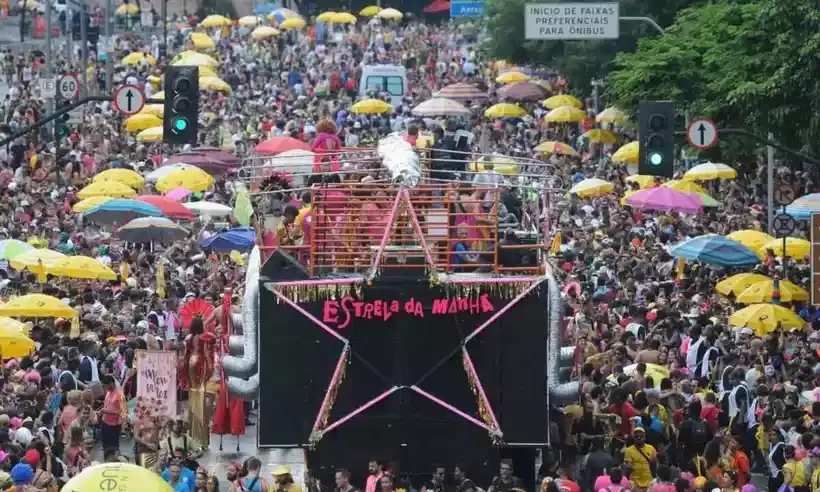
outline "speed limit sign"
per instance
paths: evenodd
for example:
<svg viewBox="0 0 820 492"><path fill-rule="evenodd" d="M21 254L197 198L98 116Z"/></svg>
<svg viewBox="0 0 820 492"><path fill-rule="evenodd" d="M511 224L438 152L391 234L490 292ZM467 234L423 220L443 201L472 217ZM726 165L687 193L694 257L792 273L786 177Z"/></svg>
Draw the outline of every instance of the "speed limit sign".
<svg viewBox="0 0 820 492"><path fill-rule="evenodd" d="M80 89L78 78L72 74L66 74L60 78L57 87L60 98L68 100L76 99L79 97Z"/></svg>

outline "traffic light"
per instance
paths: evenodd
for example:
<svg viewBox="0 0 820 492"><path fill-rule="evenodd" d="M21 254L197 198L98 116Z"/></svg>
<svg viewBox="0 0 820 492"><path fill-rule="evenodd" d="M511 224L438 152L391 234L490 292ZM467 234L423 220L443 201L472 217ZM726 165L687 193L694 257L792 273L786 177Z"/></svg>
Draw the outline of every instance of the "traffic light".
<svg viewBox="0 0 820 492"><path fill-rule="evenodd" d="M55 121L55 139L64 138L68 136L69 132L69 126L70 114L67 112L58 117ZM60 109L64 109L68 108L72 103L65 101L60 104Z"/></svg>
<svg viewBox="0 0 820 492"><path fill-rule="evenodd" d="M672 177L674 169L674 128L675 114L674 103L670 101L641 101L639 108L639 163L638 170L641 175Z"/></svg>
<svg viewBox="0 0 820 492"><path fill-rule="evenodd" d="M199 71L198 66L171 66L166 69L164 88L165 92L163 130L163 142L173 144L196 144L198 131Z"/></svg>

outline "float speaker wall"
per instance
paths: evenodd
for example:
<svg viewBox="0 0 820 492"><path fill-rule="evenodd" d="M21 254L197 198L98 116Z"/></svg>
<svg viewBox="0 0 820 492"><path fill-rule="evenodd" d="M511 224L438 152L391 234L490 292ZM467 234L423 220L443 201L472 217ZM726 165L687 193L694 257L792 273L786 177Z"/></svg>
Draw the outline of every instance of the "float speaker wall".
<svg viewBox="0 0 820 492"><path fill-rule="evenodd" d="M466 374L462 349L463 339L511 300L486 294L481 304L477 299L443 311L441 303L458 297L424 281L395 279L379 280L361 289L361 298L336 296L332 299L298 303L331 330L349 340L350 351L341 385L326 420L329 426L392 387L415 385L481 421L474 388ZM401 460L406 471L428 471L434 462L453 464L455 458L482 464L496 455L487 431L409 389L401 389L323 436L313 449L311 466L342 466L354 469L373 456ZM287 303L277 301L265 286L261 290L260 363L260 396L259 445L265 447L306 445L344 344ZM546 365L547 312L546 295L537 288L465 345L508 443L545 443L547 430Z"/></svg>

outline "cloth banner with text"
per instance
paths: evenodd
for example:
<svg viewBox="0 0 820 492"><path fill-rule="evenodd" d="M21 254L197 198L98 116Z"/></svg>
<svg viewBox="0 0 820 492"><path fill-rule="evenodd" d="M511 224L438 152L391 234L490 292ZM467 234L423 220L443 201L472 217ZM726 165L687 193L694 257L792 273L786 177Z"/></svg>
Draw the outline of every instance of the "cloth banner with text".
<svg viewBox="0 0 820 492"><path fill-rule="evenodd" d="M159 419L164 418L173 419L177 412L177 375L176 354L172 352L137 350L136 355L137 385L137 392L135 412L135 416L139 421L148 418Z"/></svg>

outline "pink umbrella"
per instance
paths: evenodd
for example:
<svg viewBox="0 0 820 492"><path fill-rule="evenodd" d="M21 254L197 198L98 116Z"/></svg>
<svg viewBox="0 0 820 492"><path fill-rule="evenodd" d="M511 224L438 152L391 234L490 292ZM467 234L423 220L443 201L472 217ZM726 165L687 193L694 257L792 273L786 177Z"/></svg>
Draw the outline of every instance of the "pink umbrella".
<svg viewBox="0 0 820 492"><path fill-rule="evenodd" d="M656 187L638 191L626 197L626 203L633 207L644 210L669 211L676 211L688 213L698 213L702 211L703 206L700 197L695 194L687 194L668 187Z"/></svg>
<svg viewBox="0 0 820 492"><path fill-rule="evenodd" d="M173 189L164 195L167 197L177 201L181 201L193 193L191 191L181 187Z"/></svg>
<svg viewBox="0 0 820 492"><path fill-rule="evenodd" d="M535 101L543 99L547 97L549 93L545 88L537 84L530 82L523 82L506 85L497 91L502 98L520 101Z"/></svg>
<svg viewBox="0 0 820 492"><path fill-rule="evenodd" d="M456 83L443 88L438 92L437 97L446 98L461 101L469 100L471 101L487 99L489 96L486 92L482 91L475 85L467 83Z"/></svg>

